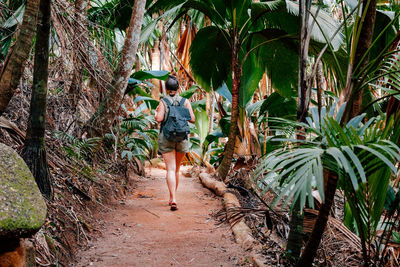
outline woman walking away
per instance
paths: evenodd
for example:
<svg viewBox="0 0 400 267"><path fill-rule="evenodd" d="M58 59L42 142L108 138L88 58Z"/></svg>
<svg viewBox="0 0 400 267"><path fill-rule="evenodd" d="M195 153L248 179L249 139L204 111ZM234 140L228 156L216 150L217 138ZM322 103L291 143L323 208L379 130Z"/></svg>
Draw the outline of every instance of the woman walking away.
<svg viewBox="0 0 400 267"><path fill-rule="evenodd" d="M195 117L190 102L186 99L178 95L177 92L179 85L177 78L174 76L170 75L166 82L167 96L162 99L155 112L155 120L161 124L158 140L158 149L162 156L166 165L167 172L166 177L169 193L169 206L172 211L177 210L176 193L179 181L179 175L181 162L184 156L190 150L189 131L190 133L188 122L195 123Z"/></svg>

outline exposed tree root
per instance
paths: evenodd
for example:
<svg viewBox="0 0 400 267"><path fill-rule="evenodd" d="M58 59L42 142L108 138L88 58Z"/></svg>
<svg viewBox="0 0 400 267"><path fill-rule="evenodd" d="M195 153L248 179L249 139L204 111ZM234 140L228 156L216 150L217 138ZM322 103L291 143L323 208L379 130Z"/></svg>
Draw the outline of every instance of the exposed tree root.
<svg viewBox="0 0 400 267"><path fill-rule="evenodd" d="M199 177L202 184L207 188L211 190L218 196L224 197L225 192L227 191L226 186L223 182L212 179L209 174L203 172L199 174Z"/></svg>
<svg viewBox="0 0 400 267"><path fill-rule="evenodd" d="M260 246L259 242L252 236L252 232L245 222L244 217L238 221L229 220L230 225L235 238L236 243L240 244L244 248L250 252L251 260L255 266L266 266L265 261L260 253L256 252L259 250ZM223 204L227 214L228 219L235 208L240 207L240 203L235 194L228 191L225 184L210 177L210 174L203 172L202 171L199 175L200 180L203 185L204 186L214 192L218 196L223 197Z"/></svg>

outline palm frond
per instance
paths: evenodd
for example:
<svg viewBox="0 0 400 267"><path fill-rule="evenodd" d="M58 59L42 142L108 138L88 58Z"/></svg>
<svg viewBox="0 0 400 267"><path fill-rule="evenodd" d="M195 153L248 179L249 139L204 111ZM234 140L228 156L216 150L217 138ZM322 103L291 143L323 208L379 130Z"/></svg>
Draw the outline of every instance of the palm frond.
<svg viewBox="0 0 400 267"><path fill-rule="evenodd" d="M325 117L320 121L317 115L311 112L311 116L307 120L307 125L276 118L274 122L284 123L284 127L294 130L300 126L304 129L307 140L300 142L291 138L280 138L279 142L283 141L281 149L276 150L269 154L265 158L255 170L253 174L257 186L265 191L273 188L276 193L275 204L279 202L284 206L290 203L294 203L298 200L302 208L308 199L309 206L313 206L312 190L316 187L323 200L324 192L324 169L337 174L339 178L339 185L344 190L348 203L346 211L357 215L351 219L349 215L345 215L347 226L356 225L357 231L362 234L368 239L375 235L385 201L386 192L391 176L398 173L397 164L400 160L400 148L389 139L399 127L382 127L384 118L372 118L364 124L363 119L365 115L361 115L354 118L342 128L336 118L341 116L341 112L332 117L333 112L325 113Z"/></svg>

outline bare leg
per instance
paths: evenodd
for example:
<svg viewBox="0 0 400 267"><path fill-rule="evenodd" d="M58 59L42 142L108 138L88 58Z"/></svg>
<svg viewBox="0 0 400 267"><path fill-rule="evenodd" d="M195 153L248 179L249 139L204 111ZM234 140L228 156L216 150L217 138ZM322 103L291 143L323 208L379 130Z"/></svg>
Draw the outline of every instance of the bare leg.
<svg viewBox="0 0 400 267"><path fill-rule="evenodd" d="M178 188L179 181L180 175L180 170L181 162L183 158L185 155L185 153L177 152L176 153L176 170L175 174L176 182L176 191Z"/></svg>
<svg viewBox="0 0 400 267"><path fill-rule="evenodd" d="M169 201L171 202L175 202L176 204L176 186L177 186L175 174L176 172L176 165L175 150L172 151L167 153L162 154L164 161L166 165L167 172L166 177L168 187L170 195Z"/></svg>

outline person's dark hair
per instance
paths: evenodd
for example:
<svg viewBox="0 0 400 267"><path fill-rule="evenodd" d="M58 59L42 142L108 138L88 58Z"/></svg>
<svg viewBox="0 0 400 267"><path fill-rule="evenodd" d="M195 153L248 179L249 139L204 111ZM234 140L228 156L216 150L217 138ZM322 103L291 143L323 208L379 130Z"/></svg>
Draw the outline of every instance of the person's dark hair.
<svg viewBox="0 0 400 267"><path fill-rule="evenodd" d="M172 75L169 75L169 76L166 81L165 83L166 87L167 90L176 91L177 91L179 87L179 83L176 77Z"/></svg>

